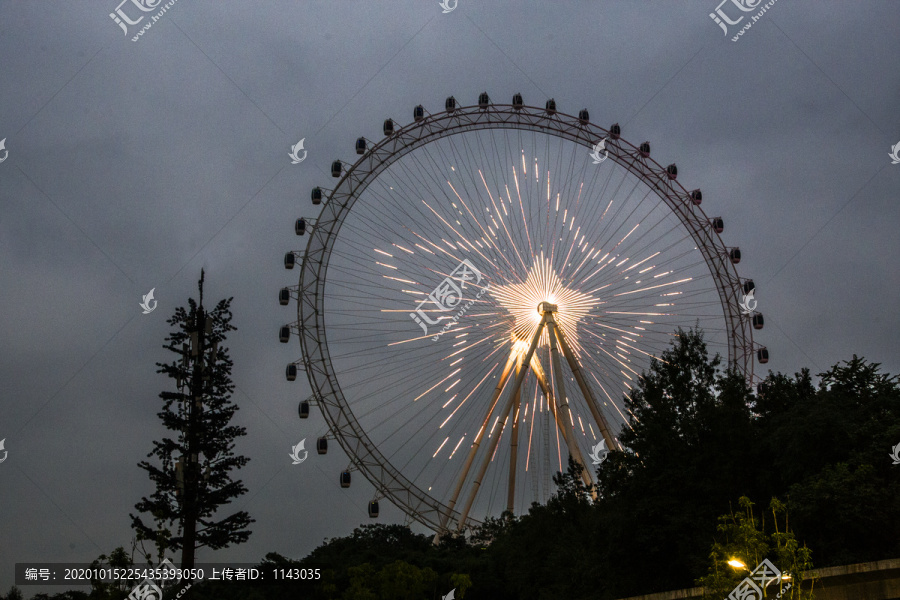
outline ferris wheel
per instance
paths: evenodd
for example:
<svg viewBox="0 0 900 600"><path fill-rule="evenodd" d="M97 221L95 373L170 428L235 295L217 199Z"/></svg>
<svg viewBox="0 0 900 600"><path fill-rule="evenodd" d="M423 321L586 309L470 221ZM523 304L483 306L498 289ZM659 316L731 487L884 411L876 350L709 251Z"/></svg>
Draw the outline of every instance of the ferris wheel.
<svg viewBox="0 0 900 600"><path fill-rule="evenodd" d="M582 466L583 481L592 484L601 451L620 447L615 434L629 422L624 401L642 371L669 346L678 328L701 327L708 345L752 381L754 361L768 362L768 349L754 345L752 332L763 327L763 315L746 307L756 286L736 273L741 251L722 242L724 220L704 214L701 191L682 188L675 164L663 167L650 158L650 143L626 143L617 124L605 130L591 123L587 109L576 117L559 112L552 98L543 108L526 106L518 93L509 104L494 104L484 92L474 106L461 106L450 96L441 112L431 114L418 105L408 126L385 120L382 140L357 139L355 163L333 162L334 189L313 188L311 202L322 209L315 219L298 218L294 230L308 239L305 250L286 253L285 268L300 267L299 284L279 291L282 306L296 300L297 320L280 329L282 343L298 335L303 357L287 365L287 380L305 370L313 395L299 404L302 419L318 404L330 431L316 442L321 455L335 439L350 458L340 484L349 487L353 470L362 472L375 489L368 515L378 516L380 499L387 498L414 519L437 532L462 531L501 511L521 512L552 494L552 474L565 470L569 455Z"/></svg>

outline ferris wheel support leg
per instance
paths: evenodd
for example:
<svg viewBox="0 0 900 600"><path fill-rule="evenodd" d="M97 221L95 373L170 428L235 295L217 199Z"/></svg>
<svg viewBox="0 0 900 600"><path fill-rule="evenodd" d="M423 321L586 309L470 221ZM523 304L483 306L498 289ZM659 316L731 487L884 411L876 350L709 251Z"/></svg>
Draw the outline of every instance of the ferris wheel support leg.
<svg viewBox="0 0 900 600"><path fill-rule="evenodd" d="M517 456L519 427L518 426L518 420L521 404L521 390L516 390L513 402L513 417L511 433L510 452L509 481L508 489L507 510L513 513L515 504L515 486L517 465L518 461ZM520 363L516 366L516 375L518 376L520 370L527 367Z"/></svg>
<svg viewBox="0 0 900 600"><path fill-rule="evenodd" d="M489 402L489 409L466 458L462 471L459 476L448 506L447 512L442 519L442 530L446 531L449 525L449 521L480 444L487 427L491 415L505 384L509 378L517 359L516 354L511 354L506 364ZM434 543L438 543L440 531L435 537Z"/></svg>
<svg viewBox="0 0 900 600"><path fill-rule="evenodd" d="M519 386L517 386L509 398L498 421L500 428L497 432L497 436L491 436L490 442L486 452L483 457L481 465L478 472L475 477L465 505L462 511L457 530L461 531L463 527L480 488L480 485L492 460L494 454L516 398L519 396ZM521 385L521 378L517 377L515 381Z"/></svg>
<svg viewBox="0 0 900 600"><path fill-rule="evenodd" d="M586 468L575 436L571 414L565 392L564 376L561 367L560 354L557 341L557 328L551 312L547 311L545 316L549 339L552 364L556 381L557 417L561 421L566 433L566 440L572 459L582 468L582 476L588 472Z"/></svg>
<svg viewBox="0 0 900 600"><path fill-rule="evenodd" d="M541 335L546 324L545 317L538 326L533 336L530 347L523 357L519 354L513 353L507 366L510 371L514 360L524 365L529 364L539 343ZM458 532L462 530L477 491L483 473L481 473L474 485L474 489L470 494L469 501L458 522L457 527ZM467 460L466 468L458 481L451 507L454 505L465 479L467 472L478 446L473 445ZM511 397L504 412L508 413L513 398L520 389L528 369L523 368L517 373L513 387ZM490 414L479 432L478 442L484 434ZM499 398L502 387L499 383L493 401ZM485 458L489 463L493 449ZM504 373L509 374L506 368Z"/></svg>
<svg viewBox="0 0 900 600"><path fill-rule="evenodd" d="M612 450L618 447L611 433L606 420L601 413L600 408L584 376L579 364L566 340L563 331L557 328L557 334L562 351L577 382L588 406L606 444L608 449Z"/></svg>
<svg viewBox="0 0 900 600"><path fill-rule="evenodd" d="M547 399L549 409L560 432L563 438L564 443L569 444L566 431L557 413L555 401L550 387L543 369L539 361L532 359L532 369L544 394ZM588 470L582 470L582 480L586 486L591 487L594 483Z"/></svg>

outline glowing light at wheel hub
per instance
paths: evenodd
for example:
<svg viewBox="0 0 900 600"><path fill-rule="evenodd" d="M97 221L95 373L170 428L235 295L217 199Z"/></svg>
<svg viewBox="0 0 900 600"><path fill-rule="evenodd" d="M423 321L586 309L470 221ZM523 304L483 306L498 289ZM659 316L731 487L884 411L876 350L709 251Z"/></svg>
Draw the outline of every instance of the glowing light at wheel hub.
<svg viewBox="0 0 900 600"><path fill-rule="evenodd" d="M573 349L578 348L577 326L601 301L595 297L564 286L562 281L551 265L550 260L540 256L535 259L524 283L491 286L490 292L500 306L508 311L514 318L512 335L514 339L527 344L532 338L543 316L538 309L539 305L544 302L558 306L553 318L563 332ZM550 342L544 331L540 345L545 345Z"/></svg>

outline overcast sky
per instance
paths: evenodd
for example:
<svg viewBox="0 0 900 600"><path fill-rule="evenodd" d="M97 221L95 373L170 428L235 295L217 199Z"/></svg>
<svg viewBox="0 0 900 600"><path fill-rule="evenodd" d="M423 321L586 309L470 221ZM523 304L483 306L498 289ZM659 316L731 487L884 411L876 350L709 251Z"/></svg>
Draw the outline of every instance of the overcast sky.
<svg viewBox="0 0 900 600"><path fill-rule="evenodd" d="M292 384L284 380L284 364L299 357L299 346L278 343L277 328L292 318L275 298L281 286L297 284L282 266L284 252L302 247L292 228L296 216L314 216L308 190L331 185L331 160L354 159L353 142L360 135L379 140L387 116L403 124L419 102L434 112L450 94L470 105L486 89L497 102L521 91L527 103L541 106L551 95L565 113L587 107L594 123L621 123L624 138L650 142L660 163L678 162L680 182L704 192L704 209L724 216L726 244L741 247L740 275L755 278L766 327L756 338L771 351L768 368L819 372L856 353L900 373L900 164L891 165L890 148L900 142L900 5L895 0L853 2L778 0L736 42L730 40L754 12L742 13L730 2L721 9L732 19L749 15L726 34L710 17L718 0L636 2L459 2L444 15L438 2L177 1L136 42L130 41L149 16L126 33L110 17L118 1L35 2L0 0L0 435L8 457L0 464L0 591L12 585L15 562L87 562L131 540L128 512L153 489L144 472L136 468L161 432L158 394L169 382L155 373L155 361L169 360L162 347L173 309L195 294L200 268L206 268L206 298L234 297L230 339L238 423L248 429L236 450L252 459L239 474L250 491L233 504L256 519L249 543L216 553L201 549L198 560L258 561L267 551L301 558L326 538L345 535L366 518L372 487L359 476L350 489L340 489L337 474L348 463L337 446L299 466L290 466L289 449L303 437L311 440L327 430L317 414L297 419L297 402L310 393L303 374ZM403 513L383 501L380 522L403 522ZM287 153L303 137L308 157L293 166ZM159 307L144 315L138 302L152 287ZM142 13L131 2L121 5L131 19Z"/></svg>

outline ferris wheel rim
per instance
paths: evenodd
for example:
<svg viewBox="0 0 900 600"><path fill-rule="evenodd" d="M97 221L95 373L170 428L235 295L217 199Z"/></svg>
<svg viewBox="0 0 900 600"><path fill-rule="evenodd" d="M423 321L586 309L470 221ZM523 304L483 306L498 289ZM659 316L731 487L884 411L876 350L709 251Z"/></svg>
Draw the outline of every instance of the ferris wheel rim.
<svg viewBox="0 0 900 600"><path fill-rule="evenodd" d="M324 295L329 261L341 227L358 199L371 183L397 160L421 147L440 139L472 131L494 129L515 129L551 135L590 148L605 139L608 157L642 181L667 205L690 235L701 253L715 283L725 318L730 366L743 373L749 382L753 377L753 341L749 318L738 309L741 280L719 233L712 228L709 217L691 198L691 193L679 182L668 175L665 168L635 146L608 130L569 114L523 105L490 104L459 107L425 116L397 129L371 147L352 165L341 165L341 176L334 188L323 198L321 211L310 234L301 268L298 298L298 326L305 370L315 397L330 430L350 459L376 489L376 498L386 497L413 518L440 533L461 514L421 489L391 464L357 421L344 396L329 353L325 323ZM465 526L477 526L481 521L466 515Z"/></svg>

